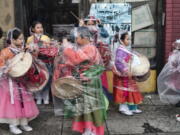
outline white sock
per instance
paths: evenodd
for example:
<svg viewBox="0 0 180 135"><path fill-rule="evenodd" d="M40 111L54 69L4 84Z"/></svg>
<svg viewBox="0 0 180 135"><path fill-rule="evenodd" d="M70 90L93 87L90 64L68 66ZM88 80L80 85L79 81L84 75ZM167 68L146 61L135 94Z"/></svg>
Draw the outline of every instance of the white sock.
<svg viewBox="0 0 180 135"><path fill-rule="evenodd" d="M129 110L128 105L126 104L120 104L119 107L119 111L125 111Z"/></svg>

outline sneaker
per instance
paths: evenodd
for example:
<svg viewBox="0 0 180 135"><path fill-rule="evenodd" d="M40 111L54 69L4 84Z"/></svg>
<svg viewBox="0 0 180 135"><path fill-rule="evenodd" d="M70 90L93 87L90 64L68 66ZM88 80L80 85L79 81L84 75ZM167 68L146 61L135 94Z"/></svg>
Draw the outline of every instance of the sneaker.
<svg viewBox="0 0 180 135"><path fill-rule="evenodd" d="M47 105L49 104L49 100L44 100L44 104Z"/></svg>
<svg viewBox="0 0 180 135"><path fill-rule="evenodd" d="M137 114L142 113L142 110L138 109L134 110L132 110L132 112Z"/></svg>
<svg viewBox="0 0 180 135"><path fill-rule="evenodd" d="M89 130L87 130L81 135L96 135L94 133Z"/></svg>
<svg viewBox="0 0 180 135"><path fill-rule="evenodd" d="M18 135L18 134L22 134L22 132L17 126L11 125L9 127L11 133Z"/></svg>
<svg viewBox="0 0 180 135"><path fill-rule="evenodd" d="M42 104L42 100L41 99L37 99L36 103L37 105L41 105Z"/></svg>
<svg viewBox="0 0 180 135"><path fill-rule="evenodd" d="M121 113L127 115L128 116L132 116L133 114L133 112L129 110L125 110L127 111L120 111Z"/></svg>
<svg viewBox="0 0 180 135"><path fill-rule="evenodd" d="M126 104L120 104L119 106L119 110L120 112L123 111L129 110L128 105Z"/></svg>
<svg viewBox="0 0 180 135"><path fill-rule="evenodd" d="M27 132L29 132L33 130L33 128L28 125L21 125L21 127L20 125L21 129Z"/></svg>

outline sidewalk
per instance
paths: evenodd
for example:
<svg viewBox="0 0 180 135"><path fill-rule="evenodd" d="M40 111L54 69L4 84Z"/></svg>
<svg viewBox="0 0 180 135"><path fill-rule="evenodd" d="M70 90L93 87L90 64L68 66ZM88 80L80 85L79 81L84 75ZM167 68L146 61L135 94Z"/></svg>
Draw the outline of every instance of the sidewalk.
<svg viewBox="0 0 180 135"><path fill-rule="evenodd" d="M151 100L145 96L144 103L140 107L143 111L143 113L141 114L136 115L132 116L126 116L119 113L116 105L111 105L111 106L108 112L108 117L107 122L108 128L110 131L110 135L180 135L180 122L175 121L175 115L179 112L180 114L180 108L175 108L174 106L162 104L159 100L159 99L158 95L149 95L151 96ZM40 106L41 113L37 119L33 120L30 124L34 129L34 131L32 132L27 133L23 133L23 135L61 135L61 130L62 118L60 117L55 117L53 111L53 109L51 105L47 106ZM74 134L71 130L71 120L67 119L69 120L65 120L64 127L63 135L79 135L81 134L75 133ZM4 124L0 124L0 135L11 135L8 131L8 126ZM106 131L106 135L108 135L107 133Z"/></svg>

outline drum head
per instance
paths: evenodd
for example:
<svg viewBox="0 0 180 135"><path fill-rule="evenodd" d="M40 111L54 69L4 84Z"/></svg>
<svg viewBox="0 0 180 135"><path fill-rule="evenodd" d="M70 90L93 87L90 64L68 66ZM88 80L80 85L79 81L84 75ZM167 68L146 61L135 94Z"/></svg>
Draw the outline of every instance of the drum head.
<svg viewBox="0 0 180 135"><path fill-rule="evenodd" d="M143 76L148 73L148 72L150 68L150 63L147 57L141 54L135 54L133 57L133 59L131 63L130 64L130 70L133 76Z"/></svg>
<svg viewBox="0 0 180 135"><path fill-rule="evenodd" d="M33 70L30 69L26 75L24 76L24 80L27 80L27 83L25 84L28 90L32 92L35 92L43 90L44 86L45 87L49 80L49 74L48 70L46 66L41 60L36 59L35 58L33 62L34 68L37 70L34 70L34 72L32 72Z"/></svg>
<svg viewBox="0 0 180 135"><path fill-rule="evenodd" d="M30 68L32 64L32 57L30 53L26 52L22 52L16 55L16 56L11 59L9 63L11 64L7 65L11 68L10 69L8 73L11 77L20 77L24 75Z"/></svg>
<svg viewBox="0 0 180 135"><path fill-rule="evenodd" d="M54 89L53 94L57 97L63 99L73 99L81 95L83 91L83 86L81 85L81 81L78 80L73 78L74 77L63 77L65 78L60 78L55 81L54 80L53 86L54 84Z"/></svg>

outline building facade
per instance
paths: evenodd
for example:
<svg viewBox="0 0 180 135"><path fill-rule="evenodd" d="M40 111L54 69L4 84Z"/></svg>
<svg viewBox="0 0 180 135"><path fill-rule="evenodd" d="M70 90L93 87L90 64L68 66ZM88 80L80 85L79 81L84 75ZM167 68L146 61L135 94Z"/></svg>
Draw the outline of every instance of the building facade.
<svg viewBox="0 0 180 135"><path fill-rule="evenodd" d="M0 0L0 26L3 30L3 31L7 32L8 30L9 29L14 27L15 26L15 22L14 7L14 0ZM4 38L3 38L1 39L0 40L0 48L2 48L4 40ZM4 37L6 36L5 32L4 34Z"/></svg>
<svg viewBox="0 0 180 135"><path fill-rule="evenodd" d="M46 20L46 26L48 33L52 33L52 24L63 23L61 21L64 16L62 15L65 14L66 16L64 19L67 23L71 22L75 23L78 22L70 13L72 10L76 15L80 17L84 17L88 15L91 3L102 2L100 3L107 2L105 3L112 2L132 2L134 8L141 5L145 4L149 4L155 23L150 28L156 29L156 46L154 46L156 53L153 59L153 63L156 65L156 69L160 71L172 50L172 44L176 39L180 38L180 0L64 0L64 5L62 4L63 0L54 0L53 2L48 0L0 0L0 27L2 27L5 32L12 27L16 26L24 30L26 36L28 35L29 27L33 20L39 17ZM150 51L154 47L150 47L145 49ZM2 47L2 41L1 39L0 44ZM74 3L71 1L76 1ZM68 18L70 21L68 22Z"/></svg>
<svg viewBox="0 0 180 135"><path fill-rule="evenodd" d="M164 30L165 36L164 40L165 52L164 51L165 55L165 59L166 61L169 55L172 50L172 44L175 40L180 39L180 0L166 0L165 7L165 15L166 13L165 22L165 26Z"/></svg>

